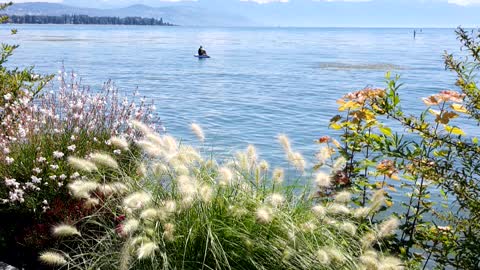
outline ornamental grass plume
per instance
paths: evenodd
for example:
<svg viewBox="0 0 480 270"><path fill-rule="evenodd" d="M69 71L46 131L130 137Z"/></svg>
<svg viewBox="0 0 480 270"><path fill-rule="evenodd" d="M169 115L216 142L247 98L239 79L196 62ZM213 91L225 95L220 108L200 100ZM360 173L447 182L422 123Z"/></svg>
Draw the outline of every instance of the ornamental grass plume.
<svg viewBox="0 0 480 270"><path fill-rule="evenodd" d="M128 141L124 137L120 137L114 136L115 137L111 137L110 140L111 144L123 150L127 150L129 149L129 145Z"/></svg>
<svg viewBox="0 0 480 270"><path fill-rule="evenodd" d="M327 212L334 215L347 215L351 213L351 210L347 207L345 205L336 203L331 203L327 208Z"/></svg>
<svg viewBox="0 0 480 270"><path fill-rule="evenodd" d="M353 236L356 235L357 230L357 226L350 222L344 222L339 225L339 229Z"/></svg>
<svg viewBox="0 0 480 270"><path fill-rule="evenodd" d="M134 129L135 129L140 132L144 135L151 134L155 132L147 125L140 121L136 120L131 120L130 122Z"/></svg>
<svg viewBox="0 0 480 270"><path fill-rule="evenodd" d="M336 203L345 204L351 202L352 196L352 194L350 192L346 191L341 191L335 195L335 199L334 199Z"/></svg>
<svg viewBox="0 0 480 270"><path fill-rule="evenodd" d="M298 171L302 172L305 170L306 166L306 162L303 156L300 152L291 152L290 154L289 152L288 158L290 162Z"/></svg>
<svg viewBox="0 0 480 270"><path fill-rule="evenodd" d="M157 147L161 148L164 147L164 140L159 134L155 133L150 133L145 135L146 140L150 141L153 144Z"/></svg>
<svg viewBox="0 0 480 270"><path fill-rule="evenodd" d="M300 227L304 232L309 233L313 233L318 227L314 221L310 220L300 225Z"/></svg>
<svg viewBox="0 0 480 270"><path fill-rule="evenodd" d="M317 216L319 218L324 218L326 216L327 210L324 206L320 205L317 205L312 207L312 210L316 217Z"/></svg>
<svg viewBox="0 0 480 270"><path fill-rule="evenodd" d="M251 168L257 163L258 157L257 150L254 145L248 145L246 152L248 164L250 167Z"/></svg>
<svg viewBox="0 0 480 270"><path fill-rule="evenodd" d="M196 195L197 189L195 183L195 181L190 177L186 175L182 175L178 177L177 182L178 188L183 197L193 197Z"/></svg>
<svg viewBox="0 0 480 270"><path fill-rule="evenodd" d="M379 225L378 234L379 238L382 238L390 236L394 234L398 227L400 222L397 217L390 217L390 218L384 221Z"/></svg>
<svg viewBox="0 0 480 270"><path fill-rule="evenodd" d="M193 165L193 163L202 161L202 157L201 156L198 152L197 150L190 146L188 146L182 145L180 148L176 157L179 161L184 163L186 166Z"/></svg>
<svg viewBox="0 0 480 270"><path fill-rule="evenodd" d="M139 209L143 208L149 204L151 200L151 195L145 192L136 192L132 194L131 194L124 199L123 202L124 206L130 209Z"/></svg>
<svg viewBox="0 0 480 270"><path fill-rule="evenodd" d="M281 168L275 168L273 171L272 175L272 179L275 184L281 184L284 180L284 176L285 174L283 169Z"/></svg>
<svg viewBox="0 0 480 270"><path fill-rule="evenodd" d="M373 243L377 241L377 238L374 233L370 232L366 234L361 238L361 244L363 249L366 250L372 247Z"/></svg>
<svg viewBox="0 0 480 270"><path fill-rule="evenodd" d="M71 191L74 197L81 199L86 199L90 198L90 193L96 190L99 186L100 185L96 182L92 181L76 180L68 185L69 190Z"/></svg>
<svg viewBox="0 0 480 270"><path fill-rule="evenodd" d="M269 165L267 161L263 160L261 161L260 162L258 166L259 167L261 171L266 172L269 170Z"/></svg>
<svg viewBox="0 0 480 270"><path fill-rule="evenodd" d="M330 175L320 171L321 172L318 172L315 178L315 182L317 186L318 187L322 189L326 189L331 187L332 183L332 181Z"/></svg>
<svg viewBox="0 0 480 270"><path fill-rule="evenodd" d="M67 262L64 256L61 254L57 252L53 252L47 251L49 252L42 252L39 257L39 260L43 263L47 265L56 267L61 266L63 266L67 264Z"/></svg>
<svg viewBox="0 0 480 270"><path fill-rule="evenodd" d="M167 153L168 154L173 155L171 154L176 154L176 153L178 150L178 144L177 140L173 137L168 135L164 135L166 136L163 136L164 147Z"/></svg>
<svg viewBox="0 0 480 270"><path fill-rule="evenodd" d="M220 167L218 171L218 183L222 186L227 186L231 184L233 180L233 174L231 170L227 167Z"/></svg>
<svg viewBox="0 0 480 270"><path fill-rule="evenodd" d="M131 235L139 228L140 224L140 223L138 220L134 219L130 219L121 224L123 225L121 231L123 234L127 235Z"/></svg>
<svg viewBox="0 0 480 270"><path fill-rule="evenodd" d="M53 226L52 233L53 235L57 237L64 237L75 236L75 235L79 236L81 235L79 231L73 226L64 224L62 224L54 227Z"/></svg>
<svg viewBox="0 0 480 270"><path fill-rule="evenodd" d="M153 158L160 157L163 155L164 155L164 151L159 147L150 141L148 140L140 140L135 143L146 153L146 154Z"/></svg>
<svg viewBox="0 0 480 270"><path fill-rule="evenodd" d="M177 207L177 203L173 200L169 200L165 202L164 203L164 208L167 213L174 213L176 211Z"/></svg>
<svg viewBox="0 0 480 270"><path fill-rule="evenodd" d="M273 212L271 208L264 206L262 206L256 210L256 219L258 223L262 224L266 224L270 223L273 219Z"/></svg>
<svg viewBox="0 0 480 270"><path fill-rule="evenodd" d="M76 169L82 171L86 172L90 172L98 170L97 166L94 163L87 160L70 156L69 158L68 156L68 161L70 165L71 166Z"/></svg>
<svg viewBox="0 0 480 270"><path fill-rule="evenodd" d="M379 265L379 269L386 270L401 270L405 269L404 263L400 260L397 258L391 256L387 256L380 259Z"/></svg>
<svg viewBox="0 0 480 270"><path fill-rule="evenodd" d="M166 240L169 241L173 241L174 239L175 225L171 223L166 223L164 226L164 231L163 235Z"/></svg>
<svg viewBox="0 0 480 270"><path fill-rule="evenodd" d="M353 214L355 218L359 219L366 218L372 211L373 210L369 207L360 207L355 209Z"/></svg>
<svg viewBox="0 0 480 270"><path fill-rule="evenodd" d="M272 193L267 199L268 202L275 208L276 208L280 206L284 203L285 199L284 196L278 193Z"/></svg>
<svg viewBox="0 0 480 270"><path fill-rule="evenodd" d="M199 141L203 143L205 141L205 137L204 133L202 129L198 124L194 123L192 123L190 127L192 131L196 136L199 140Z"/></svg>
<svg viewBox="0 0 480 270"><path fill-rule="evenodd" d="M204 203L208 203L211 202L214 190L213 189L210 185L205 184L201 186L199 190L199 194L201 199Z"/></svg>
<svg viewBox="0 0 480 270"><path fill-rule="evenodd" d="M142 211L140 217L144 220L153 220L157 218L158 214L157 210L153 208L149 208Z"/></svg>
<svg viewBox="0 0 480 270"><path fill-rule="evenodd" d="M151 258L155 255L155 252L159 249L158 245L152 242L148 242L146 243L142 243L138 249L137 251L137 255L139 260Z"/></svg>
<svg viewBox="0 0 480 270"><path fill-rule="evenodd" d="M347 161L344 157L340 156L342 157L337 158L334 163L332 167L332 171L334 172L341 171L345 168Z"/></svg>
<svg viewBox="0 0 480 270"><path fill-rule="evenodd" d="M280 143L280 144L283 148L286 153L291 152L291 146L289 138L284 134L280 134L279 136L278 134L278 139Z"/></svg>
<svg viewBox="0 0 480 270"><path fill-rule="evenodd" d="M124 194L128 191L128 187L124 184L119 182L114 182L109 185L113 190L113 193L116 194Z"/></svg>
<svg viewBox="0 0 480 270"><path fill-rule="evenodd" d="M331 261L330 257L325 249L321 248L323 249L319 249L316 253L316 257L318 261L321 265L327 266L330 265Z"/></svg>
<svg viewBox="0 0 480 270"><path fill-rule="evenodd" d="M324 164L332 155L333 149L327 146L324 146L323 148L322 146L316 155L316 157L317 159L320 164Z"/></svg>
<svg viewBox="0 0 480 270"><path fill-rule="evenodd" d="M107 154L97 152L90 155L91 160L96 164L102 166L107 167L113 169L118 169L119 167L118 163L117 162L114 158Z"/></svg>
<svg viewBox="0 0 480 270"><path fill-rule="evenodd" d="M379 262L377 258L372 256L364 255L359 258L362 265L367 270L379 270L384 268L380 268Z"/></svg>
<svg viewBox="0 0 480 270"><path fill-rule="evenodd" d="M379 189L372 195L370 208L371 212L377 212L385 202L385 192L383 189Z"/></svg>
<svg viewBox="0 0 480 270"><path fill-rule="evenodd" d="M100 200L97 198L87 198L84 203L84 206L87 210L92 209L96 206L100 204Z"/></svg>
<svg viewBox="0 0 480 270"><path fill-rule="evenodd" d="M332 261L340 264L345 262L346 258L345 254L337 248L335 247L328 247L326 250L329 256L329 257Z"/></svg>

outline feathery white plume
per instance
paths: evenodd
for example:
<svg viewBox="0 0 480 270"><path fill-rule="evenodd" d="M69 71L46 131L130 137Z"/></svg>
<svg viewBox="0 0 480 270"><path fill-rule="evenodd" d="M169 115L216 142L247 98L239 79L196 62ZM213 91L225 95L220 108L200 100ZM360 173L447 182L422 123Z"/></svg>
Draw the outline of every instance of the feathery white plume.
<svg viewBox="0 0 480 270"><path fill-rule="evenodd" d="M87 172L96 171L97 169L96 165L94 163L87 160L70 156L68 159L69 164L74 168L81 171Z"/></svg>
<svg viewBox="0 0 480 270"><path fill-rule="evenodd" d="M76 235L80 235L80 232L74 227L70 225L62 224L60 225L54 226L52 230L53 235L59 237L66 237Z"/></svg>
<svg viewBox="0 0 480 270"><path fill-rule="evenodd" d="M118 169L118 164L114 158L107 154L101 153L94 153L90 155L91 159L96 165L100 165L106 167L108 167L114 169Z"/></svg>
<svg viewBox="0 0 480 270"><path fill-rule="evenodd" d="M62 254L55 252L42 252L39 257L40 261L44 263L45 264L52 266L62 266L66 264L67 264L67 262L65 258Z"/></svg>
<svg viewBox="0 0 480 270"><path fill-rule="evenodd" d="M202 129L198 124L194 123L192 123L190 127L193 132L202 143L203 141L204 143L205 139L204 133Z"/></svg>

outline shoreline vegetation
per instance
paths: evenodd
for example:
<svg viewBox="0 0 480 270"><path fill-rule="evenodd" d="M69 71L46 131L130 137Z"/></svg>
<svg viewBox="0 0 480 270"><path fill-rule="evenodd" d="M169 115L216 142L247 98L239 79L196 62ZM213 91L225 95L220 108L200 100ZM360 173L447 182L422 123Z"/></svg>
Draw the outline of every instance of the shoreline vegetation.
<svg viewBox="0 0 480 270"><path fill-rule="evenodd" d="M52 24L97 25L140 25L163 26L177 26L168 22L164 22L163 18L157 19L153 18L133 17L112 17L102 16L102 17L83 15L63 15L59 16L39 15L8 15L8 19L2 22L5 24ZM0 15L2 17L7 17L7 15Z"/></svg>
<svg viewBox="0 0 480 270"><path fill-rule="evenodd" d="M400 270L409 269L480 269L480 251L480 140L468 135L462 128L462 120L480 124L480 92L475 74L480 67L480 32L458 28L456 32L466 58L457 58L451 54L444 55L445 66L457 75L457 91L448 89L424 98L425 111L416 116L402 110L400 78L387 73L385 87L363 89L343 95L338 101L338 114L332 117L329 127L341 135L334 137L319 133L317 155L307 161L285 134L279 134L274 143L280 143L290 169L274 168L258 155L255 146L251 145L220 162L210 152L208 130L204 131L198 123L191 123L191 129L199 141L189 146L165 132L155 113L155 104L137 95L131 99L122 96L111 81L95 92L83 84L76 74L61 71L56 75L41 76L30 69L10 69L5 64L18 46L2 44L0 58L0 260L24 269L103 269L109 270L238 269ZM442 199L438 201L431 198L432 190L440 191ZM393 130L404 130L408 137ZM0 4L1 10L12 4ZM294 181L286 181L287 172Z"/></svg>

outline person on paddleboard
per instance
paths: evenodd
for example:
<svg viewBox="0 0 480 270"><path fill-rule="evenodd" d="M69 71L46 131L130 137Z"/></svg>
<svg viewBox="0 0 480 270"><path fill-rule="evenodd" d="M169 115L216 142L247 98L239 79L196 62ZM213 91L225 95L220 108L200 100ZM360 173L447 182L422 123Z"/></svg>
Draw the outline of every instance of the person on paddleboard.
<svg viewBox="0 0 480 270"><path fill-rule="evenodd" d="M207 54L207 53L203 48L203 46L199 46L201 47L198 49L198 55L201 56L206 56Z"/></svg>

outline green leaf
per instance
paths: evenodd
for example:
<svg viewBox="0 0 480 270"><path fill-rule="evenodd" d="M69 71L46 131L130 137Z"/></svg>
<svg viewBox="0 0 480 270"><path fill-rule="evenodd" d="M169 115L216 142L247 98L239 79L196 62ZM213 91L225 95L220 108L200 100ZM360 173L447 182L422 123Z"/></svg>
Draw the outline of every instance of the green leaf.
<svg viewBox="0 0 480 270"><path fill-rule="evenodd" d="M379 127L380 132L384 134L385 136L392 137L392 130L388 127L382 126L384 127Z"/></svg>

